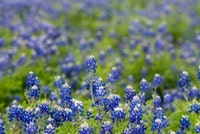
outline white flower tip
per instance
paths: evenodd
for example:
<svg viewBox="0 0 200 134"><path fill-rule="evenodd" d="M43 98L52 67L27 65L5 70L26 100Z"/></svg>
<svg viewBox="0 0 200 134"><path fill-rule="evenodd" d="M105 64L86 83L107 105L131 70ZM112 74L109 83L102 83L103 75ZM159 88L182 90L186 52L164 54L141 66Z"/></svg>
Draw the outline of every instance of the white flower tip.
<svg viewBox="0 0 200 134"><path fill-rule="evenodd" d="M35 84L33 87L32 85L32 89L37 90L38 88Z"/></svg>
<svg viewBox="0 0 200 134"><path fill-rule="evenodd" d="M89 126L87 122L84 122L81 126L81 128L83 128L87 127L88 129Z"/></svg>
<svg viewBox="0 0 200 134"><path fill-rule="evenodd" d="M160 120L159 118L154 121L157 123L161 123L161 118Z"/></svg>
<svg viewBox="0 0 200 134"><path fill-rule="evenodd" d="M188 76L188 72L187 71L183 71L183 74L187 76Z"/></svg>
<svg viewBox="0 0 200 134"><path fill-rule="evenodd" d="M144 83L148 82L146 80L146 79L143 78L141 82Z"/></svg>
<svg viewBox="0 0 200 134"><path fill-rule="evenodd" d="M92 55L90 55L89 58L92 59L95 57Z"/></svg>
<svg viewBox="0 0 200 134"><path fill-rule="evenodd" d="M29 74L34 74L34 72L32 71L30 71Z"/></svg>
<svg viewBox="0 0 200 134"><path fill-rule="evenodd" d="M130 85L128 85L127 87L128 89L132 89L134 88Z"/></svg>
<svg viewBox="0 0 200 134"><path fill-rule="evenodd" d="M68 83L65 83L61 86L64 88L68 88L69 87Z"/></svg>

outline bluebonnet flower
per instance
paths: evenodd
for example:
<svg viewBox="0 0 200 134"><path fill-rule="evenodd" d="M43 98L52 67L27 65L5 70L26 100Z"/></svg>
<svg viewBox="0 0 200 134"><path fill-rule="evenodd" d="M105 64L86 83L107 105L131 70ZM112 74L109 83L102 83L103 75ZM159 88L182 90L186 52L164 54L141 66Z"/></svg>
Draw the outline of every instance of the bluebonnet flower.
<svg viewBox="0 0 200 134"><path fill-rule="evenodd" d="M145 92L149 91L150 89L150 84L144 79L142 79L139 86L140 91Z"/></svg>
<svg viewBox="0 0 200 134"><path fill-rule="evenodd" d="M190 124L189 120L187 116L182 116L181 120L180 121L180 129L181 131L185 131L185 130L189 129Z"/></svg>
<svg viewBox="0 0 200 134"><path fill-rule="evenodd" d="M81 134L92 134L92 130L87 123L85 123L80 126L81 127L78 133Z"/></svg>
<svg viewBox="0 0 200 134"><path fill-rule="evenodd" d="M52 111L51 115L57 125L59 125L63 123L63 122L70 121L72 120L72 116L73 114L71 109L66 108L66 109L60 107L56 107L52 109Z"/></svg>
<svg viewBox="0 0 200 134"><path fill-rule="evenodd" d="M36 127L35 123L31 122L27 124L26 123L26 127L24 131L25 134L36 134L38 130L37 125Z"/></svg>
<svg viewBox="0 0 200 134"><path fill-rule="evenodd" d="M144 52L146 54L149 52L150 48L150 43L148 42L146 43L142 46L143 53Z"/></svg>
<svg viewBox="0 0 200 134"><path fill-rule="evenodd" d="M16 95L14 96L14 100L18 102L19 101L21 100L20 96Z"/></svg>
<svg viewBox="0 0 200 134"><path fill-rule="evenodd" d="M97 113L95 117L95 120L100 121L102 121L103 117L102 114L98 113Z"/></svg>
<svg viewBox="0 0 200 134"><path fill-rule="evenodd" d="M96 37L97 41L101 41L102 37L102 32L100 31L98 31L96 35Z"/></svg>
<svg viewBox="0 0 200 134"><path fill-rule="evenodd" d="M200 66L198 66L197 74L197 78L200 82Z"/></svg>
<svg viewBox="0 0 200 134"><path fill-rule="evenodd" d="M190 104L190 108L189 112L193 112L199 114L200 112L200 104L197 102L193 102L195 103Z"/></svg>
<svg viewBox="0 0 200 134"><path fill-rule="evenodd" d="M50 124L52 125L56 123L55 122L53 118L49 117L46 122L47 125Z"/></svg>
<svg viewBox="0 0 200 134"><path fill-rule="evenodd" d="M145 129L146 129L144 125L145 124L141 122L138 124L128 124L128 126L123 130L122 134L144 134L145 133Z"/></svg>
<svg viewBox="0 0 200 134"><path fill-rule="evenodd" d="M164 50L164 44L162 39L161 38L157 38L155 42L154 47L157 52Z"/></svg>
<svg viewBox="0 0 200 134"><path fill-rule="evenodd" d="M74 112L71 114L75 115L79 113L82 113L83 111L83 106L82 101L77 101L79 100L72 99L72 106L71 104L70 109Z"/></svg>
<svg viewBox="0 0 200 134"><path fill-rule="evenodd" d="M199 43L200 45L200 34L198 34L200 33L196 34L195 39L198 45Z"/></svg>
<svg viewBox="0 0 200 134"><path fill-rule="evenodd" d="M110 110L114 110L114 108L115 108L119 105L120 99L120 97L118 95L112 94L110 95L106 98L103 100L104 109L106 112Z"/></svg>
<svg viewBox="0 0 200 134"><path fill-rule="evenodd" d="M145 129L146 129L143 123L139 123L141 124L134 125L132 132L132 134L144 134L145 133Z"/></svg>
<svg viewBox="0 0 200 134"><path fill-rule="evenodd" d="M135 34L136 31L135 30L134 26L130 25L129 26L129 34Z"/></svg>
<svg viewBox="0 0 200 134"><path fill-rule="evenodd" d="M58 97L57 98L57 93L55 92L51 92L49 98L49 100L53 101L57 101Z"/></svg>
<svg viewBox="0 0 200 134"><path fill-rule="evenodd" d="M145 103L145 99L146 99L145 93L139 92L139 94L138 95L142 105L143 104Z"/></svg>
<svg viewBox="0 0 200 134"><path fill-rule="evenodd" d="M189 100L193 100L195 98L199 99L200 97L200 91L197 87L193 86L189 91L189 92L188 96Z"/></svg>
<svg viewBox="0 0 200 134"><path fill-rule="evenodd" d="M66 83L62 85L60 89L60 93L61 105L64 107L69 106L69 103L71 99L71 87Z"/></svg>
<svg viewBox="0 0 200 134"><path fill-rule="evenodd" d="M176 57L176 53L174 49L174 46L171 44L169 44L168 49L170 55L172 59L175 59Z"/></svg>
<svg viewBox="0 0 200 134"><path fill-rule="evenodd" d="M65 64L66 63L70 63L75 61L75 58L73 54L71 53L67 54L67 55L64 59Z"/></svg>
<svg viewBox="0 0 200 134"><path fill-rule="evenodd" d="M26 79L26 87L29 88L34 87L32 86L37 86L38 88L39 89L40 89L40 85L39 80L32 71L30 72L29 73Z"/></svg>
<svg viewBox="0 0 200 134"><path fill-rule="evenodd" d="M116 67L120 75L122 68L122 63L121 59L117 58L116 60L115 58L115 62L114 67L112 68L110 73L111 73L113 68L114 68ZM116 72L116 74L117 74L117 73Z"/></svg>
<svg viewBox="0 0 200 134"><path fill-rule="evenodd" d="M29 123L33 121L33 119L35 116L32 109L28 107L28 108L25 109L27 110L22 109L22 112L20 116L21 121L25 123Z"/></svg>
<svg viewBox="0 0 200 134"><path fill-rule="evenodd" d="M135 40L133 39L131 39L129 44L129 48L132 50L134 50L136 48L137 44Z"/></svg>
<svg viewBox="0 0 200 134"><path fill-rule="evenodd" d="M130 109L134 109L138 104L142 104L142 103L139 96L137 95L135 96L134 96L130 103Z"/></svg>
<svg viewBox="0 0 200 134"><path fill-rule="evenodd" d="M139 57L139 53L137 52L138 51L134 52L133 56L135 60L136 59Z"/></svg>
<svg viewBox="0 0 200 134"><path fill-rule="evenodd" d="M0 38L0 48L4 46L5 42L4 39Z"/></svg>
<svg viewBox="0 0 200 134"><path fill-rule="evenodd" d="M137 106L136 104L134 108L130 107L129 114L129 121L132 123L139 123L142 118L142 105L141 104L137 104Z"/></svg>
<svg viewBox="0 0 200 134"><path fill-rule="evenodd" d="M85 68L88 73L95 73L96 71L97 65L96 67L96 62L97 62L94 56L92 54L91 56L87 57L85 61Z"/></svg>
<svg viewBox="0 0 200 134"><path fill-rule="evenodd" d="M43 134L54 134L54 130L55 128L51 125L53 124L48 124L45 128Z"/></svg>
<svg viewBox="0 0 200 134"><path fill-rule="evenodd" d="M0 119L0 134L5 134L5 126L1 118Z"/></svg>
<svg viewBox="0 0 200 134"><path fill-rule="evenodd" d="M153 88L156 88L160 86L163 80L163 79L159 74L155 74L153 79L151 85Z"/></svg>
<svg viewBox="0 0 200 134"><path fill-rule="evenodd" d="M168 123L166 116L161 117L163 118L157 118L153 119L152 124L152 128L150 128L154 131L157 131L159 133L157 134L161 134L161 131L162 129L167 127Z"/></svg>
<svg viewBox="0 0 200 134"><path fill-rule="evenodd" d="M100 131L101 134L112 134L112 131L113 127L110 121L107 121L103 123Z"/></svg>
<svg viewBox="0 0 200 134"><path fill-rule="evenodd" d="M146 55L145 58L145 62L147 66L150 66L152 62L151 60L151 56L150 55Z"/></svg>
<svg viewBox="0 0 200 134"><path fill-rule="evenodd" d="M107 82L112 83L112 84L118 81L119 79L120 72L119 71L116 67L113 67L111 70L111 71L108 76L107 78Z"/></svg>
<svg viewBox="0 0 200 134"><path fill-rule="evenodd" d="M154 131L156 131L160 134L161 134L161 130L167 127L168 125L168 121L166 117L165 115L164 117L164 112L162 108L160 107L159 107L155 109L154 112L154 117L153 117L151 129Z"/></svg>
<svg viewBox="0 0 200 134"><path fill-rule="evenodd" d="M154 116L159 117L165 116L164 115L164 109L163 111L162 107L158 107L154 109L153 112Z"/></svg>
<svg viewBox="0 0 200 134"><path fill-rule="evenodd" d="M160 96L156 95L153 95L153 107L156 108L161 106L161 101L162 103Z"/></svg>
<svg viewBox="0 0 200 134"><path fill-rule="evenodd" d="M141 77L146 77L147 75L147 68L145 67L144 66L141 70Z"/></svg>
<svg viewBox="0 0 200 134"><path fill-rule="evenodd" d="M92 48L94 47L95 43L93 39L90 39L88 42L89 47Z"/></svg>
<svg viewBox="0 0 200 134"><path fill-rule="evenodd" d="M67 76L65 77L69 77L67 78L74 76L77 72L78 74L79 70L78 65L76 65L72 62L68 62L70 63L62 63L61 68L61 72L62 72Z"/></svg>
<svg viewBox="0 0 200 134"><path fill-rule="evenodd" d="M100 65L104 65L105 63L105 54L102 50L99 54L99 61Z"/></svg>
<svg viewBox="0 0 200 134"><path fill-rule="evenodd" d="M115 121L120 121L124 119L125 119L125 113L123 109L119 107L113 109L115 110L112 112L112 119L115 123Z"/></svg>
<svg viewBox="0 0 200 134"><path fill-rule="evenodd" d="M33 100L37 100L39 99L40 91L40 86L39 79L35 76L33 72L29 72L28 76L26 80L26 86L27 88L25 90L25 94L28 100L32 101Z"/></svg>
<svg viewBox="0 0 200 134"><path fill-rule="evenodd" d="M62 77L58 76L56 76L54 82L54 87L60 88L64 83L64 79L63 81Z"/></svg>
<svg viewBox="0 0 200 134"><path fill-rule="evenodd" d="M90 119L92 114L91 111L93 110L90 109L86 111L86 118L89 119Z"/></svg>
<svg viewBox="0 0 200 134"><path fill-rule="evenodd" d="M15 104L11 105L11 106L8 111L8 115L9 121L18 120L19 121L23 112L23 108L19 106L18 106Z"/></svg>
<svg viewBox="0 0 200 134"><path fill-rule="evenodd" d="M194 130L197 134L200 133L200 122L196 124Z"/></svg>
<svg viewBox="0 0 200 134"><path fill-rule="evenodd" d="M181 89L182 93L183 92L187 90L186 88L190 87L190 79L188 73L189 72L183 71L179 76L178 85Z"/></svg>
<svg viewBox="0 0 200 134"><path fill-rule="evenodd" d="M132 129L129 125L123 130L122 134L132 134Z"/></svg>
<svg viewBox="0 0 200 134"><path fill-rule="evenodd" d="M39 98L40 93L39 88L35 85L33 86L28 90L26 92L27 95L29 100L38 100Z"/></svg>
<svg viewBox="0 0 200 134"><path fill-rule="evenodd" d="M157 31L161 33L164 33L166 30L166 24L162 23L163 24L159 24L157 28Z"/></svg>
<svg viewBox="0 0 200 134"><path fill-rule="evenodd" d="M136 95L135 91L132 86L128 86L125 88L125 92L124 99L127 101L131 101L134 96Z"/></svg>
<svg viewBox="0 0 200 134"><path fill-rule="evenodd" d="M172 110L173 111L174 110L173 101L173 96L172 98L171 94L165 94L163 98L165 99L163 99L164 103L164 109L167 110Z"/></svg>
<svg viewBox="0 0 200 134"><path fill-rule="evenodd" d="M183 134L183 133L180 129L178 130L177 130L175 134Z"/></svg>
<svg viewBox="0 0 200 134"><path fill-rule="evenodd" d="M127 79L128 83L133 83L134 79L132 75L129 75Z"/></svg>
<svg viewBox="0 0 200 134"><path fill-rule="evenodd" d="M90 85L90 83L88 80L85 86L87 87L85 88L89 90L90 88L90 86L92 86L93 93L94 105L102 105L103 103L103 99L107 92L106 91L105 83L103 82L102 78L94 78L92 81L92 85Z"/></svg>
<svg viewBox="0 0 200 134"><path fill-rule="evenodd" d="M107 49L107 53L110 54L114 53L113 52L113 51L112 47L108 47Z"/></svg>
<svg viewBox="0 0 200 134"><path fill-rule="evenodd" d="M98 86L95 93L94 94L95 98L101 98L105 96L107 92L106 91L105 83L103 82L101 78L99 79L98 80L96 84L98 84Z"/></svg>
<svg viewBox="0 0 200 134"><path fill-rule="evenodd" d="M87 45L84 39L81 39L79 43L79 48L80 52L81 50L85 50L87 47Z"/></svg>
<svg viewBox="0 0 200 134"><path fill-rule="evenodd" d="M43 86L42 89L42 91L45 95L50 94L50 90L49 90L48 86Z"/></svg>
<svg viewBox="0 0 200 134"><path fill-rule="evenodd" d="M49 114L50 110L50 107L48 102L44 101L43 100L42 104L39 105L39 113L42 114Z"/></svg>
<svg viewBox="0 0 200 134"><path fill-rule="evenodd" d="M24 64L25 63L27 58L25 54L22 54L18 60L14 63L14 68L18 67Z"/></svg>
<svg viewBox="0 0 200 134"><path fill-rule="evenodd" d="M111 31L109 34L109 37L114 39L118 37L118 35L115 31Z"/></svg>

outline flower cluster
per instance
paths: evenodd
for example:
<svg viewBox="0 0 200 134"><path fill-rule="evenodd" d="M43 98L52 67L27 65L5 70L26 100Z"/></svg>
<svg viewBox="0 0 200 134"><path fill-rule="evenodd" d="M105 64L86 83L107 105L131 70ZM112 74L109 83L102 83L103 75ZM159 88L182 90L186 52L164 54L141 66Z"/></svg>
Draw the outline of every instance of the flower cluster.
<svg viewBox="0 0 200 134"><path fill-rule="evenodd" d="M108 74L107 81L107 82L112 83L112 84L118 81L119 79L120 74L119 70L115 67L114 67L110 70L112 71Z"/></svg>
<svg viewBox="0 0 200 134"><path fill-rule="evenodd" d="M94 56L92 55L88 57L87 58L85 61L85 67L87 72L89 73L92 72L90 73L95 73L96 71L97 65L96 67L96 62L97 62Z"/></svg>
<svg viewBox="0 0 200 134"><path fill-rule="evenodd" d="M187 89L190 85L190 79L188 75L188 72L184 71L180 74L178 84L178 86L182 89L180 90L184 92L187 91Z"/></svg>
<svg viewBox="0 0 200 134"><path fill-rule="evenodd" d="M183 132L188 129L189 129L190 124L191 125L189 121L188 117L183 115L180 121L180 131Z"/></svg>
<svg viewBox="0 0 200 134"><path fill-rule="evenodd" d="M38 100L40 93L40 85L39 80L35 75L33 72L29 72L29 73L26 80L26 85L25 94L26 94L28 99L31 100Z"/></svg>
<svg viewBox="0 0 200 134"><path fill-rule="evenodd" d="M154 89L155 88L159 87L162 83L163 79L159 74L155 74L151 83L151 85Z"/></svg>
<svg viewBox="0 0 200 134"><path fill-rule="evenodd" d="M145 92L149 91L150 89L150 84L144 79L142 79L140 83L140 88L139 86L140 91Z"/></svg>
<svg viewBox="0 0 200 134"><path fill-rule="evenodd" d="M82 128L79 130L79 134L92 134L92 130L87 123L82 124L80 127Z"/></svg>
<svg viewBox="0 0 200 134"><path fill-rule="evenodd" d="M112 131L113 127L110 121L107 121L103 123L102 126L100 133L103 134L107 134L105 133L112 134Z"/></svg>
<svg viewBox="0 0 200 134"><path fill-rule="evenodd" d="M55 91L49 90L49 94L43 93L45 95L49 95L49 97L45 96L43 101L33 102L28 100L33 100L29 96L27 103L30 104L30 107L25 107L18 102L21 100L16 97L15 98L6 112L8 116L8 121L15 127L7 128L3 122L1 118L0 123L0 129L2 132L2 134L8 129L13 132L16 129L21 132L26 133L46 133L54 134L56 129L63 126L67 123L71 123L75 125L79 125L81 127L78 131L80 134L96 132L96 129L88 125L86 122L94 119L101 127L99 133L103 134L108 133L112 134L115 124L122 123L126 120L128 120L128 124L124 129L122 133L139 133L144 134L148 127L144 124L147 120L142 119L147 116L152 115L151 131L161 133L170 125L169 121L165 115L165 110L170 110L166 112L176 112L176 109L174 107L174 103L179 99L183 99L183 97L178 96L177 92L184 94L178 90L176 92L172 91L167 92L163 97L163 102L159 95L155 91L153 94L153 99L150 101L152 105L150 108L149 103L146 99L146 95L144 92L149 91L150 85L143 79L139 85L139 88L143 88L143 91L138 93L134 90L132 86L126 86L124 90L124 102L121 100L119 95L109 93L105 83L103 79L94 77L91 82L85 85L86 89L92 88L93 93L94 101L92 101L90 109L86 111L84 109L83 102L79 101L72 97L73 92L72 91L71 86L66 83L61 77L56 77L54 84ZM188 116L183 116L180 120L180 125L177 133L183 133L187 131L191 125ZM33 72L29 73L26 81L30 91L28 92L30 93L31 89L37 87L36 84L39 86L38 79ZM196 97L189 106L188 113L195 114L199 114L200 109L199 104ZM199 126L198 124L194 127L194 131L199 132ZM154 82L157 81L157 86L160 86L158 79L153 79ZM194 91L198 91L197 87ZM98 111L94 113L94 109ZM157 75L155 77L159 78ZM191 94L187 94L188 96ZM27 92L28 90L24 91ZM85 122L82 124L80 123Z"/></svg>
<svg viewBox="0 0 200 134"><path fill-rule="evenodd" d="M160 134L162 130L163 129L167 127L168 125L168 121L166 116L164 116L164 112L162 108L160 107L159 107L155 109L154 112L154 117L153 117L151 129L154 131L156 131Z"/></svg>
<svg viewBox="0 0 200 134"><path fill-rule="evenodd" d="M150 0L143 2L134 2L119 0L57 0L59 1L49 0L42 1L40 0L31 1L19 0L1 0L0 5L0 22L0 86L3 90L0 90L0 109L2 113L0 116L0 134L10 133L41 134L53 134L58 132L65 133L73 133L86 134L99 133L104 134L121 133L125 134L164 133L175 130L177 134L192 133L200 133L200 124L198 123L200 110L200 90L197 84L200 80L200 65L196 71L192 69L200 63L200 34L198 30L200 21L199 12L199 0L193 0ZM52 74L59 74L51 84ZM22 96L24 90L26 101ZM188 72L181 70L187 68ZM180 74L178 80L174 79ZM20 98L16 96L12 99L16 93ZM29 73L26 78L25 73ZM109 73L109 67L112 67ZM196 72L196 78L193 76ZM155 74L151 80L152 74ZM25 79L25 82L19 81ZM181 117L182 113L186 115ZM7 109L3 110L7 105ZM39 79L37 76L44 79Z"/></svg>
<svg viewBox="0 0 200 134"><path fill-rule="evenodd" d="M0 119L0 134L5 134L5 129L4 124L1 118Z"/></svg>

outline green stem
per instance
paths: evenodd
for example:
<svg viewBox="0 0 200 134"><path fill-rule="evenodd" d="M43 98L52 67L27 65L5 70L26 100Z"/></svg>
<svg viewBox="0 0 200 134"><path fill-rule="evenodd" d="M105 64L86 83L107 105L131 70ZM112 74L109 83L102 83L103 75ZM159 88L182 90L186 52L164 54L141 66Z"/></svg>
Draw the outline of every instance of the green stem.
<svg viewBox="0 0 200 134"><path fill-rule="evenodd" d="M93 94L92 79L93 81L93 74L90 74L89 79L90 77L90 88L92 103L94 101Z"/></svg>

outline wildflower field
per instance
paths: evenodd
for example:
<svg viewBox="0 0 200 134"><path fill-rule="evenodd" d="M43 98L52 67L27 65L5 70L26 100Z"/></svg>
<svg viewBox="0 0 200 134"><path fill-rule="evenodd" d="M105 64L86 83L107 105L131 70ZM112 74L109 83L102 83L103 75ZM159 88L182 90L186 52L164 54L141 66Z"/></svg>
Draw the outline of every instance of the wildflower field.
<svg viewBox="0 0 200 134"><path fill-rule="evenodd" d="M200 134L200 20L200 0L31 0L0 0L0 134Z"/></svg>

